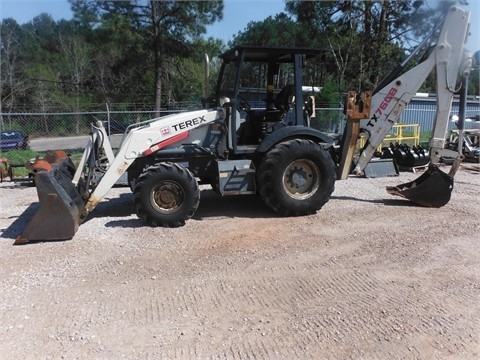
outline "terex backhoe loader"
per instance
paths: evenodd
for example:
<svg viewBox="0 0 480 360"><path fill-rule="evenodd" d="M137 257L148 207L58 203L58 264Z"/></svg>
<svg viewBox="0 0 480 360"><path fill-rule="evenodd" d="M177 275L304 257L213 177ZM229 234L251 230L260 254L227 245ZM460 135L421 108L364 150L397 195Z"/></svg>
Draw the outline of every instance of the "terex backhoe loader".
<svg viewBox="0 0 480 360"><path fill-rule="evenodd" d="M238 46L220 55L221 66L215 92L205 100L204 109L161 117L128 126L118 149L114 154L105 129L100 121L92 125L91 137L77 168L67 155L54 161L43 161L36 165L35 181L41 206L15 243L19 244L34 240L71 239L80 224L125 173L134 196L136 212L145 224L152 226L177 227L182 225L195 213L200 201L199 184L210 184L220 195L258 194L271 209L285 216L296 216L316 213L330 198L337 178L346 179L352 168L355 145L360 132L368 134L368 141L354 165L354 172L360 174L372 158L375 151L431 71L435 69L438 83L436 124L431 144L432 162L427 172L414 182L387 189L424 206L441 206L448 202L453 185L453 176L462 156L450 150L443 149L453 94L457 89L457 77L467 77L472 63L471 57L463 48L468 33L469 13L457 7L452 7L439 28L419 47L419 51L434 43L423 62L403 73L406 63L401 64L373 93L349 94L346 106L347 124L340 146L329 136L309 126L314 112L313 97L303 97L302 72L309 59L320 54L320 50L291 48L269 48ZM441 157L453 153L458 161L449 175L435 167Z"/></svg>

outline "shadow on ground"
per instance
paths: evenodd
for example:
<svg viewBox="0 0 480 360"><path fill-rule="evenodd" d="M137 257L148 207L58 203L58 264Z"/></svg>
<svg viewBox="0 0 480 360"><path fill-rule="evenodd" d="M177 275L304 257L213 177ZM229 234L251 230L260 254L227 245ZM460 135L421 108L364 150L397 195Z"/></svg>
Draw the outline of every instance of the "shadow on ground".
<svg viewBox="0 0 480 360"><path fill-rule="evenodd" d="M206 219L220 217L233 218L237 217L250 218L266 218L277 217L278 215L268 208L258 196L253 195L231 196L223 197L210 190L202 190L200 204L192 219L200 221ZM106 199L100 203L80 226L94 219L101 218L106 218L105 227L114 227L135 228L145 226L140 219L136 217L133 193L127 193L123 193L118 197ZM23 213L18 216L11 225L0 233L0 238L15 239L21 234L40 207L39 201L28 206ZM108 221L108 217L115 217L115 220ZM119 217L128 219L118 219Z"/></svg>
<svg viewBox="0 0 480 360"><path fill-rule="evenodd" d="M28 206L23 213L18 216L9 216L10 219L16 218L10 226L5 229L1 229L0 237L8 239L16 239L22 232L26 227L28 223L41 205L37 202Z"/></svg>
<svg viewBox="0 0 480 360"><path fill-rule="evenodd" d="M345 196L332 196L330 200L330 201L334 201L338 200L343 201L349 201L364 202L378 204L382 204L388 206L416 206L418 207L419 205L405 199L397 198L399 199L376 199L372 200L356 198L357 197Z"/></svg>

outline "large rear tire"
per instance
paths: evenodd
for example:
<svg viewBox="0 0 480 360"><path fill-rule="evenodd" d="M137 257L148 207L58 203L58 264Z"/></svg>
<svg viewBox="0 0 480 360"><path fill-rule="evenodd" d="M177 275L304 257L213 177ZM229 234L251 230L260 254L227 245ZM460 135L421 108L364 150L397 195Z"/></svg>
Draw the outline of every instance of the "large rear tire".
<svg viewBox="0 0 480 360"><path fill-rule="evenodd" d="M336 177L334 163L329 153L323 149L321 145L305 139L295 139L280 143L267 153L260 166L258 179L260 196L267 205L276 212L285 216L298 216L312 214L318 210L329 200L334 188Z"/></svg>
<svg viewBox="0 0 480 360"><path fill-rule="evenodd" d="M200 192L197 181L189 170L175 163L160 163L148 168L140 175L134 189L135 204L137 216L146 224L150 226L175 227L183 226L188 219L192 217L198 207L200 199Z"/></svg>

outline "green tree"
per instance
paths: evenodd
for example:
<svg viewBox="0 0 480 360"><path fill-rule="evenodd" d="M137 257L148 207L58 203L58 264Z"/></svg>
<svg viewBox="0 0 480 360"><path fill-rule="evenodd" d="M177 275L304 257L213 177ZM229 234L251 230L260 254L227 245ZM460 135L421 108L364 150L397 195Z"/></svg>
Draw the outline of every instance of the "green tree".
<svg viewBox="0 0 480 360"><path fill-rule="evenodd" d="M206 53L212 60L217 55L221 53L223 49L223 44L220 40L216 40L212 38L205 40L201 38L196 38L191 46L193 50L189 57L177 59L173 58L169 61L168 65L172 68L168 73L172 75L168 83L172 85L168 89L169 94L168 103L173 104L178 101L195 103L200 105L199 99L205 94L205 86L212 88L210 84L205 84L204 70L204 58ZM217 70L215 60L210 65L210 70L212 81L216 81Z"/></svg>
<svg viewBox="0 0 480 360"><path fill-rule="evenodd" d="M230 46L237 45L250 45L276 47L292 47L296 46L300 47L305 45L306 41L301 32L297 30L297 25L286 13L281 13L274 16L270 16L261 21L253 21L249 22L243 32L237 33L229 43Z"/></svg>
<svg viewBox="0 0 480 360"><path fill-rule="evenodd" d="M70 0L76 19L84 24L93 23L101 27L112 16L123 15L128 21L132 29L143 35L148 40L149 49L153 52L154 64L154 88L155 110L159 114L162 101L162 91L171 78L171 68L167 64L172 60L174 53L176 59L190 55L192 51L190 47L191 41L206 31L206 26L222 18L223 14L223 1L148 1L144 0L128 1L78 1Z"/></svg>
<svg viewBox="0 0 480 360"><path fill-rule="evenodd" d="M30 85L24 102L25 106L40 108L42 112L55 110L54 103L59 96L62 89L62 76L63 70L60 63L61 59L59 43L59 29L57 24L50 15L43 13L36 17L27 24L22 25L23 36L22 41L22 53L27 55L22 62L22 75L25 81ZM44 131L48 131L47 124L43 124Z"/></svg>
<svg viewBox="0 0 480 360"><path fill-rule="evenodd" d="M474 68L471 73L469 77L469 85L468 94L480 96L480 87L479 83L480 79L480 49L473 54L474 62Z"/></svg>
<svg viewBox="0 0 480 360"><path fill-rule="evenodd" d="M337 73L339 81L339 87L343 92L347 88L366 89L373 88L404 54L401 44L407 39L409 22L420 9L418 1L358 1L316 1L312 2L292 1L287 3L287 8L289 12L296 16L298 22L305 27L312 38L317 39L317 45L329 49L329 68Z"/></svg>
<svg viewBox="0 0 480 360"><path fill-rule="evenodd" d="M60 95L56 89L57 77L54 70L48 64L36 62L25 68L24 73L25 77L32 79L30 82L35 85L30 89L29 94L30 101L33 107L39 112L44 114L56 110L56 108L52 106L52 99ZM47 115L42 115L41 122L35 130L42 133L47 134L50 132L50 126Z"/></svg>
<svg viewBox="0 0 480 360"><path fill-rule="evenodd" d="M21 77L21 50L22 32L20 27L14 19L10 18L3 20L0 24L0 111L0 115L4 111L11 112L17 104L17 98L24 92L26 84ZM4 128L3 118L0 116L0 127Z"/></svg>
<svg viewBox="0 0 480 360"><path fill-rule="evenodd" d="M88 44L82 36L74 32L75 29L69 26L64 26L63 31L59 32L58 37L59 46L62 56L62 67L66 81L71 85L71 105L75 112L80 112L84 93L84 85L90 77L91 64L91 50ZM80 118L77 114L74 119L75 128L73 129L77 135L80 129Z"/></svg>
<svg viewBox="0 0 480 360"><path fill-rule="evenodd" d="M102 26L94 28L89 35L88 40L94 48L91 65L93 78L91 79L92 87L99 95L103 102L112 103L119 109L132 109L132 103L143 103L148 97L146 89L153 86L152 78L153 70L148 49L148 44L144 37L133 28L128 18L119 13L110 16L103 22Z"/></svg>

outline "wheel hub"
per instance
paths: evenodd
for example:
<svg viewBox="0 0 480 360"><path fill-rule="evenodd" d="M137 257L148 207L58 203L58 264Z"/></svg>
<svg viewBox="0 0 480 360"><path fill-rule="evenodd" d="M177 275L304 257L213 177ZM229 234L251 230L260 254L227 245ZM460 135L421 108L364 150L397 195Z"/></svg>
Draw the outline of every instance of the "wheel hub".
<svg viewBox="0 0 480 360"><path fill-rule="evenodd" d="M291 173L289 177L289 182L292 186L293 187L298 189L305 186L307 183L308 179L308 175L303 169L299 168L296 167Z"/></svg>
<svg viewBox="0 0 480 360"><path fill-rule="evenodd" d="M163 212L169 212L173 211L181 205L183 201L183 192L181 188L178 184L171 182L162 182L152 193L152 204L158 211Z"/></svg>
<svg viewBox="0 0 480 360"><path fill-rule="evenodd" d="M175 196L170 190L164 189L160 191L159 192L158 198L160 203L166 208L170 208L174 206L175 204Z"/></svg>
<svg viewBox="0 0 480 360"><path fill-rule="evenodd" d="M316 164L309 160L304 159L300 159L293 162L285 169L284 176L284 187L288 194L294 198L303 199L310 197L318 189L320 176L319 170Z"/></svg>

